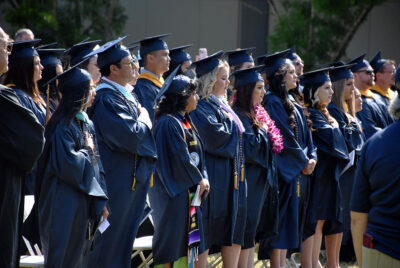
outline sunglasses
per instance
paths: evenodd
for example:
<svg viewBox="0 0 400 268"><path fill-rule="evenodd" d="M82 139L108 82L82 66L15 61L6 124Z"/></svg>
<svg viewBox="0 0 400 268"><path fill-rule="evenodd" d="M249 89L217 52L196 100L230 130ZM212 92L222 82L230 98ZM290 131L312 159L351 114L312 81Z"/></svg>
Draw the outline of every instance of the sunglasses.
<svg viewBox="0 0 400 268"><path fill-rule="evenodd" d="M304 62L301 60L296 60L294 63L295 66L304 65Z"/></svg>
<svg viewBox="0 0 400 268"><path fill-rule="evenodd" d="M362 71L357 71L357 73L362 73L362 72L368 75L371 75L375 72L372 70L360 70Z"/></svg>

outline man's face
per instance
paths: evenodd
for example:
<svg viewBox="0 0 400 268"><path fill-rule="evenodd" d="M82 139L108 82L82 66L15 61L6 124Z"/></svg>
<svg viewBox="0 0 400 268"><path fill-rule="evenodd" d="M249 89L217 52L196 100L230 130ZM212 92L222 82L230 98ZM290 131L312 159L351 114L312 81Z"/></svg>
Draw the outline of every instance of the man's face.
<svg viewBox="0 0 400 268"><path fill-rule="evenodd" d="M376 75L376 80L382 82L382 84L392 86L395 84L395 75L396 69L394 65L390 63L385 63L382 67L382 68L381 72L377 72Z"/></svg>
<svg viewBox="0 0 400 268"><path fill-rule="evenodd" d="M9 41L9 37L0 27L0 75L8 71L8 57L11 53L11 44Z"/></svg>
<svg viewBox="0 0 400 268"><path fill-rule="evenodd" d="M128 56L120 60L120 67L118 70L118 74L122 81L123 80L126 84L130 82L134 79L134 78L132 69L134 64L133 60L131 56Z"/></svg>
<svg viewBox="0 0 400 268"><path fill-rule="evenodd" d="M158 50L151 53L152 61L152 62L159 73L163 74L165 72L169 70L170 59L169 54L169 50Z"/></svg>
<svg viewBox="0 0 400 268"><path fill-rule="evenodd" d="M374 74L373 69L369 66L368 66L359 70L354 73L355 82L358 88L363 90L371 88L375 83L374 80Z"/></svg>

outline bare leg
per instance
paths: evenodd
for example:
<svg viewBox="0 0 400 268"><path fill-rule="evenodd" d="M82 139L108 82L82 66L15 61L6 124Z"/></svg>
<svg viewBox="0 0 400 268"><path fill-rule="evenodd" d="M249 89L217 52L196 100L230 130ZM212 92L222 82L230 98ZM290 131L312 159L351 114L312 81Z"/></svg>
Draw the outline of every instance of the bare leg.
<svg viewBox="0 0 400 268"><path fill-rule="evenodd" d="M199 261L195 261L195 267L198 268L206 268L207 263L207 259L209 250L207 248L207 250L203 252L203 253L199 255L198 260Z"/></svg>
<svg viewBox="0 0 400 268"><path fill-rule="evenodd" d="M311 268L313 267L312 262L313 251L314 235L305 240L302 244L302 252L300 253L300 257L301 267L304 268Z"/></svg>
<svg viewBox="0 0 400 268"><path fill-rule="evenodd" d="M244 249L243 251L243 248L240 252L240 255L238 264L238 268L247 268L248 266L247 267L248 262L249 254L250 249Z"/></svg>
<svg viewBox="0 0 400 268"><path fill-rule="evenodd" d="M336 255L337 243L339 236L339 234L334 234L330 235L326 235L325 238L326 249L327 261L327 267L330 268L336 268Z"/></svg>
<svg viewBox="0 0 400 268"><path fill-rule="evenodd" d="M341 245L343 237L343 233L340 233L338 237L337 243L336 254L337 254L335 258L336 258L336 267L339 268L340 266L340 253Z"/></svg>
<svg viewBox="0 0 400 268"><path fill-rule="evenodd" d="M280 254L281 250L279 249L273 249L272 252L270 259L270 267L273 268L281 268L280 259Z"/></svg>
<svg viewBox="0 0 400 268"><path fill-rule="evenodd" d="M236 268L238 265L239 257L240 255L241 245L236 244L232 244L232 246L222 246L221 251L221 253L223 261L223 267L226 268Z"/></svg>
<svg viewBox="0 0 400 268"><path fill-rule="evenodd" d="M248 263L247 266L249 268L253 268L254 266L254 261L255 247L253 247L249 249Z"/></svg>
<svg viewBox="0 0 400 268"><path fill-rule="evenodd" d="M285 267L286 265L286 261L287 249L281 249L280 252L280 265L281 267Z"/></svg>
<svg viewBox="0 0 400 268"><path fill-rule="evenodd" d="M172 264L170 263L166 263L165 265L164 263L164 268L172 268Z"/></svg>
<svg viewBox="0 0 400 268"><path fill-rule="evenodd" d="M313 247L312 260L312 267L317 268L315 267L319 267L319 257L322 240L322 229L325 221L323 220L319 220L318 222L317 220L316 230L315 230Z"/></svg>

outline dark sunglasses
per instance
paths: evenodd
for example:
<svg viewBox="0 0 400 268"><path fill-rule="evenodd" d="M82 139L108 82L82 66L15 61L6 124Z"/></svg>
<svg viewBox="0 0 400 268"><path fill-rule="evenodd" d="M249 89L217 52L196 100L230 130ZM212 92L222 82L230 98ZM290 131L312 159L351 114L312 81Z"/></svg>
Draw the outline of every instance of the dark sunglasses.
<svg viewBox="0 0 400 268"><path fill-rule="evenodd" d="M301 60L296 60L294 63L295 66L304 65L304 62Z"/></svg>
<svg viewBox="0 0 400 268"><path fill-rule="evenodd" d="M356 71L359 73L363 72L364 73L368 75L371 75L375 72L372 70L362 70L360 71Z"/></svg>

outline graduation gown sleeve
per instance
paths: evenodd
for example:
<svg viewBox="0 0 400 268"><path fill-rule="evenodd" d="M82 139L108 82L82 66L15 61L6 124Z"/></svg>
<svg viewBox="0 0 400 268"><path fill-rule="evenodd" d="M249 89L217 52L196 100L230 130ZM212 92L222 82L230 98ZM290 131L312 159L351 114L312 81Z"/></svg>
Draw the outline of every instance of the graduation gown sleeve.
<svg viewBox="0 0 400 268"><path fill-rule="evenodd" d="M142 79L138 79L137 83L135 86L134 91L141 105L145 108L146 108L152 121L154 120L154 102L159 90L160 89L149 80L148 79L140 78Z"/></svg>
<svg viewBox="0 0 400 268"><path fill-rule="evenodd" d="M183 129L174 118L165 115L157 121L154 134L155 136L158 154L159 158L163 161L158 161L156 167L158 176L170 197L174 197L179 194L187 190L192 186L197 184L204 176L195 165L191 162L189 153L186 142L183 135Z"/></svg>

